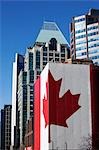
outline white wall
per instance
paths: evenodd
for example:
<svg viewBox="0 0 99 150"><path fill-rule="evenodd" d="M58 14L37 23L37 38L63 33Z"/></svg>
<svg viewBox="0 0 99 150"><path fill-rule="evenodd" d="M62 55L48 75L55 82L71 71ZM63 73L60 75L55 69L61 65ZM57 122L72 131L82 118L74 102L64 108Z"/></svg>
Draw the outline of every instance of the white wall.
<svg viewBox="0 0 99 150"><path fill-rule="evenodd" d="M91 114L91 106L90 87L90 67L87 65L64 64L60 63L61 64L55 64L52 63L48 64L41 74L41 150L53 149L57 149L58 148L59 150L66 149L66 144L68 149L79 149L80 144L82 144L82 138L92 134ZM79 104L81 107L69 118L66 121L68 128L66 127L51 125L51 133L50 131L51 137L51 141L54 141L49 144L48 141L48 125L45 129L45 122L43 112L43 102L44 94L46 98L46 82L48 78L47 73L48 75L48 70L49 68L53 76L56 81L62 78L61 89L60 87L59 97L62 97L68 90L69 89L71 91L72 95L80 94L79 103ZM49 85L50 87L50 82Z"/></svg>

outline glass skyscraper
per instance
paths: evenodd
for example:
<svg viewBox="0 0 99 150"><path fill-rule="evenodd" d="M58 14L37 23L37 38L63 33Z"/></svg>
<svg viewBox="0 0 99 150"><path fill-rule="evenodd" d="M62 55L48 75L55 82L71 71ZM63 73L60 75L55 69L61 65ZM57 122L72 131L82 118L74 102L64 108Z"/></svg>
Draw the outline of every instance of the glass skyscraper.
<svg viewBox="0 0 99 150"><path fill-rule="evenodd" d="M94 9L90 9L88 14L75 17L73 17L71 25L71 55L72 59L90 59L94 61L92 62L99 65L99 10Z"/></svg>
<svg viewBox="0 0 99 150"><path fill-rule="evenodd" d="M13 62L13 72L12 87L12 116L11 120L12 118L11 125L11 148L13 149L14 147L17 148L19 144L19 126L18 121L19 123L18 117L19 119L18 104L18 76L20 72L20 70L23 70L24 68L24 57L21 55L16 53L15 60L15 62Z"/></svg>

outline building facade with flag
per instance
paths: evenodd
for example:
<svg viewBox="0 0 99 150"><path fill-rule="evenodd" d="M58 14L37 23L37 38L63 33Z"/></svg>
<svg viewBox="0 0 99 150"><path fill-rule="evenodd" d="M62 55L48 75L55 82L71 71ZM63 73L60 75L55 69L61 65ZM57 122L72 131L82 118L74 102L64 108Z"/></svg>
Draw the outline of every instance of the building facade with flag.
<svg viewBox="0 0 99 150"><path fill-rule="evenodd" d="M90 148L99 149L99 122L98 118L99 108L98 110L99 102L99 94L98 90L99 86L99 67L93 65L73 64L53 63L49 63L45 68L38 79L35 83L34 89L35 93L34 102L34 150L46 150L50 149L51 150L56 149L60 150L65 149L63 150L72 149L86 149Z"/></svg>
<svg viewBox="0 0 99 150"><path fill-rule="evenodd" d="M66 62L66 61L70 54L69 45L63 34L55 22L44 22L42 28L41 28L36 40L34 44L30 47L26 48L26 52L25 56L22 56L22 60L16 53L16 59L13 66L13 76L12 95L12 132L11 134L12 138L11 143L12 147L19 147L20 144L22 148L23 148L25 144L24 140L26 131L26 123L29 119L29 118L34 116L34 83L36 79L37 79L44 68L48 62Z"/></svg>

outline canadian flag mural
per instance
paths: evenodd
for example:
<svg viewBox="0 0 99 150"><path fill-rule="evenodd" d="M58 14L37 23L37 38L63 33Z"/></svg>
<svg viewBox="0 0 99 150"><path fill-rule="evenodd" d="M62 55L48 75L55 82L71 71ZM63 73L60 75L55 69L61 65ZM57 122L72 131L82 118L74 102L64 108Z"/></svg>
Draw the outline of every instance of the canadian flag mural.
<svg viewBox="0 0 99 150"><path fill-rule="evenodd" d="M82 144L82 140L85 136L85 139L89 136L97 140L96 135L96 131L98 135L99 133L98 127L99 125L99 121L96 121L98 117L97 115L98 111L96 103L97 103L99 107L99 97L95 83L99 85L99 80L97 74L99 75L99 68L98 71L94 71L93 66L88 65L66 64L59 63L55 64L56 63L49 63L45 68L41 74L39 79L35 82L35 88L34 86L35 91L34 108L34 150L51 150L56 149L60 150L73 149L79 149L85 144L83 140Z"/></svg>

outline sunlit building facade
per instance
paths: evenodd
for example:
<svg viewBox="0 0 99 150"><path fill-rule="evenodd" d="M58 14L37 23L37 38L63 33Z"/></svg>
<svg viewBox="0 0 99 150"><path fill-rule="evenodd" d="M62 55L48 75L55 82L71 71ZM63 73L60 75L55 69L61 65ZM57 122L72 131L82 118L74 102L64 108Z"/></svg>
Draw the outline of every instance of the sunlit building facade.
<svg viewBox="0 0 99 150"><path fill-rule="evenodd" d="M11 148L12 150L15 146L17 148L19 144L19 125L18 121L19 123L18 117L19 119L18 104L18 76L20 72L20 71L24 69L24 57L21 55L16 53L15 60L15 62L13 62L13 71L12 86L12 116L11 120L12 118L11 123Z"/></svg>
<svg viewBox="0 0 99 150"><path fill-rule="evenodd" d="M72 59L89 59L93 60L94 63L99 65L99 10L91 9L88 14L80 16L74 17L73 17L71 25L71 55Z"/></svg>
<svg viewBox="0 0 99 150"><path fill-rule="evenodd" d="M26 129L26 123L29 119L30 117L34 117L34 84L36 80L39 76L42 71L48 62L66 62L67 58L69 58L70 52L69 45L63 34L58 27L55 22L44 22L42 27L33 46L29 47L26 50L26 54L22 57L24 57L23 68L21 69L20 70L19 74L16 74L16 80L17 87L15 86L16 87L17 99L18 104L17 106L18 114L18 118L16 122L18 122L19 132L19 144L22 146L24 146L24 140Z"/></svg>

